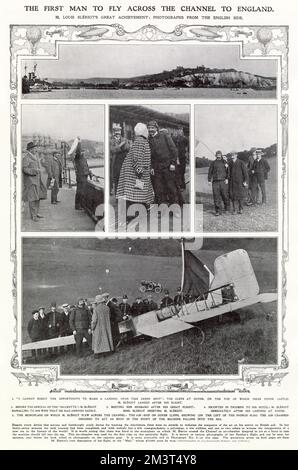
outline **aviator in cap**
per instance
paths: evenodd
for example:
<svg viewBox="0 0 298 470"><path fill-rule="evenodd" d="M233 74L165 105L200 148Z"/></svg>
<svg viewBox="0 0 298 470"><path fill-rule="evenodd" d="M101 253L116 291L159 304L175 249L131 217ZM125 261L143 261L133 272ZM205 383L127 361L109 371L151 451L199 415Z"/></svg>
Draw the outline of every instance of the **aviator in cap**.
<svg viewBox="0 0 298 470"><path fill-rule="evenodd" d="M158 123L154 120L152 120L148 122L148 127L155 127L157 129L159 128Z"/></svg>
<svg viewBox="0 0 298 470"><path fill-rule="evenodd" d="M263 153L262 149L256 149L256 153L259 155L264 155L264 151Z"/></svg>
<svg viewBox="0 0 298 470"><path fill-rule="evenodd" d="M217 150L215 155L218 156L218 155L222 156L222 152L219 150Z"/></svg>

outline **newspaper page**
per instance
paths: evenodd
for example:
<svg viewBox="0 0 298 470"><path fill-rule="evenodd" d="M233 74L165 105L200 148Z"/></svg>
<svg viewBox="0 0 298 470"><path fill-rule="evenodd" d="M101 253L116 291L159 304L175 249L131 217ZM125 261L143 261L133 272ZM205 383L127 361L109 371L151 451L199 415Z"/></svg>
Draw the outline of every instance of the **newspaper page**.
<svg viewBox="0 0 298 470"><path fill-rule="evenodd" d="M297 8L294 2L243 0L197 2L193 0L154 1L75 1L11 1L2 6L1 25L1 129L3 145L1 259L2 315L1 360L1 449L104 450L164 449L155 463L166 463L167 451L175 449L297 449L297 289L295 228L296 132L297 27L294 20ZM195 464L191 451L182 463Z"/></svg>

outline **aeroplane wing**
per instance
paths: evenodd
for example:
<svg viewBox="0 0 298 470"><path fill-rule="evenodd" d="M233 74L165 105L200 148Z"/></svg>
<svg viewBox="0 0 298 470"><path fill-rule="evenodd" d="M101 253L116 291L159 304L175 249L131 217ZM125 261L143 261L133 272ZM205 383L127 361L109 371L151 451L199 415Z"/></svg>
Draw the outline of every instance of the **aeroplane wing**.
<svg viewBox="0 0 298 470"><path fill-rule="evenodd" d="M179 314L160 322L156 321L156 312L154 311L135 318L134 323L138 334L142 334L156 338L160 338L193 328L192 322L194 323L210 318L257 304L258 303L265 303L272 302L277 300L277 293L263 293L250 298L216 306L217 307L198 310L195 303L185 305ZM136 322L137 318L140 322Z"/></svg>
<svg viewBox="0 0 298 470"><path fill-rule="evenodd" d="M74 335L69 335L71 336L67 336L38 341L25 344L22 345L22 351L36 350L41 349L45 349L55 347L65 346L68 345L75 344ZM82 340L85 341L85 338Z"/></svg>
<svg viewBox="0 0 298 470"><path fill-rule="evenodd" d="M216 306L217 307L201 310L197 310L195 303L190 304L183 308L179 318L183 321L187 323L194 323L220 315L254 305L258 303L265 303L272 302L277 300L277 293L263 293L249 298Z"/></svg>
<svg viewBox="0 0 298 470"><path fill-rule="evenodd" d="M139 326L136 333L142 334L156 338L160 338L193 328L193 326L183 321L176 316L160 322Z"/></svg>

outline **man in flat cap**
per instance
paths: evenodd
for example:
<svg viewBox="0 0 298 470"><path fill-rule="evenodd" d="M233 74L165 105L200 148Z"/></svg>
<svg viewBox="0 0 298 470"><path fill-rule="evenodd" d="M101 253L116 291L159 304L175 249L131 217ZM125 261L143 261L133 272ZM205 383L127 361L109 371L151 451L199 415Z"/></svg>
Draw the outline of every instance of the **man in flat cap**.
<svg viewBox="0 0 298 470"><path fill-rule="evenodd" d="M253 205L257 203L258 195L259 187L262 195L262 204L266 204L266 186L265 181L267 180L269 171L270 171L270 166L267 160L263 158L264 152L260 149L256 149L256 158L254 161L252 168L253 181L252 184L252 197Z"/></svg>
<svg viewBox="0 0 298 470"><path fill-rule="evenodd" d="M230 177L230 186L229 184L230 197L232 201L233 207L233 214L237 213L236 212L236 207L238 204L238 213L242 215L243 209L243 201L246 197L248 184L248 173L247 168L245 164L242 160L238 159L237 153L234 151L231 152Z"/></svg>
<svg viewBox="0 0 298 470"><path fill-rule="evenodd" d="M122 136L122 130L121 125L117 123L113 123L112 128L112 134L110 142L110 194L117 193L118 184L122 165L127 154L130 149L130 145L128 140Z"/></svg>
<svg viewBox="0 0 298 470"><path fill-rule="evenodd" d="M219 216L221 212L222 201L223 202L225 211L228 211L229 207L229 202L228 185L230 173L229 166L227 162L223 160L222 153L219 149L215 155L217 159L211 162L208 173L208 181L212 186L213 195L215 210L215 215Z"/></svg>
<svg viewBox="0 0 298 470"><path fill-rule="evenodd" d="M174 302L172 298L171 298L169 294L169 290L165 289L164 294L165 294L162 300L161 301L160 305L160 309L168 307L174 304Z"/></svg>
<svg viewBox="0 0 298 470"><path fill-rule="evenodd" d="M149 143L151 151L151 170L152 182L155 195L155 202L159 205L163 203L172 205L173 204L179 204L181 199L177 182L177 177L176 173L177 169L177 165L178 151L169 133L159 130L159 127L156 121L151 121L148 123Z"/></svg>
<svg viewBox="0 0 298 470"><path fill-rule="evenodd" d="M32 142L28 142L25 153L22 160L23 188L23 194L22 198L24 202L29 202L29 208L31 219L35 222L39 222L37 221L44 216L39 215L40 201L42 199L46 199L47 195L47 191L45 186L42 181L41 176L41 169L39 160L38 155L38 147Z"/></svg>
<svg viewBox="0 0 298 470"><path fill-rule="evenodd" d="M84 338L85 338L90 348L92 347L91 324L91 318L92 318L91 314L85 306L84 303L84 299L80 298L78 301L78 305L71 311L69 323L75 340L76 346L76 353L79 358L81 355L81 347Z"/></svg>
<svg viewBox="0 0 298 470"><path fill-rule="evenodd" d="M61 153L55 150L52 155L49 159L48 169L49 187L51 190L51 204L56 204L60 202L57 198L58 197L59 189L62 185L62 172Z"/></svg>
<svg viewBox="0 0 298 470"><path fill-rule="evenodd" d="M128 297L125 293L122 298L122 302L119 305L120 310L123 317L126 317L131 314L131 307L129 303L128 302Z"/></svg>

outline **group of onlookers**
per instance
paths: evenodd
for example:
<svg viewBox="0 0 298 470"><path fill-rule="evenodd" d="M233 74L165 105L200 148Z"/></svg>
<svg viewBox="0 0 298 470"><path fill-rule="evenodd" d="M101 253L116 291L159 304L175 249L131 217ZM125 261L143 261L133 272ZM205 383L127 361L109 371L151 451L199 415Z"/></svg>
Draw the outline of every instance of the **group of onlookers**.
<svg viewBox="0 0 298 470"><path fill-rule="evenodd" d="M216 216L220 215L223 207L225 212L229 212L231 200L232 204L232 212L234 215L238 209L238 214L242 214L245 201L247 205L266 204L266 188L265 181L267 180L270 169L268 161L263 157L264 153L261 149L252 149L247 164L239 159L236 152L231 152L229 160L219 149L216 153L216 159L210 165L208 173L208 181L212 186L215 211ZM259 196L259 192L261 192L261 201L258 200Z"/></svg>
<svg viewBox="0 0 298 470"><path fill-rule="evenodd" d="M134 325L132 319L137 316L153 311L173 306L180 306L184 303L188 303L194 300L191 296L185 296L179 287L174 298L171 298L168 290L164 290L164 295L159 304L154 301L152 295L148 294L146 298L137 297L131 305L126 294L122 297L120 303L116 297L110 297L109 293L105 293L98 295L92 300L80 298L76 305L62 304L58 309L56 302L52 303L48 311L42 306L32 312L32 317L28 323L27 330L31 341L34 342L73 335L75 342L77 355L80 356L82 345L84 338L96 356L102 353L106 353L113 352L118 347L122 340L119 328L119 322L128 321L128 327L133 335L135 331ZM57 346L53 348L49 347L49 353L57 352Z"/></svg>
<svg viewBox="0 0 298 470"><path fill-rule="evenodd" d="M47 190L51 191L51 204L55 205L61 202L58 198L59 189L62 187L62 154L57 150L46 152L44 148L33 142L29 142L23 155L22 163L23 183L23 192L22 199L24 203L28 201L30 216L34 223L45 217L40 214L40 201L47 198ZM82 148L80 139L76 139L78 140L74 154L73 161L76 177L75 210L83 210L85 207L85 196L88 177L92 178L93 174L90 170Z"/></svg>
<svg viewBox="0 0 298 470"><path fill-rule="evenodd" d="M134 138L132 143L122 135L122 129L120 124L113 124L110 145L110 186L111 194L115 194L117 199L124 199L128 204L133 203L145 204L148 209L151 204L177 204L181 206L184 202L183 192L186 187L185 179L186 159L187 149L189 145L188 138L184 136L183 126L179 129L173 137L167 129L160 129L157 121L150 121L147 125L143 123L137 123L134 129Z"/></svg>

